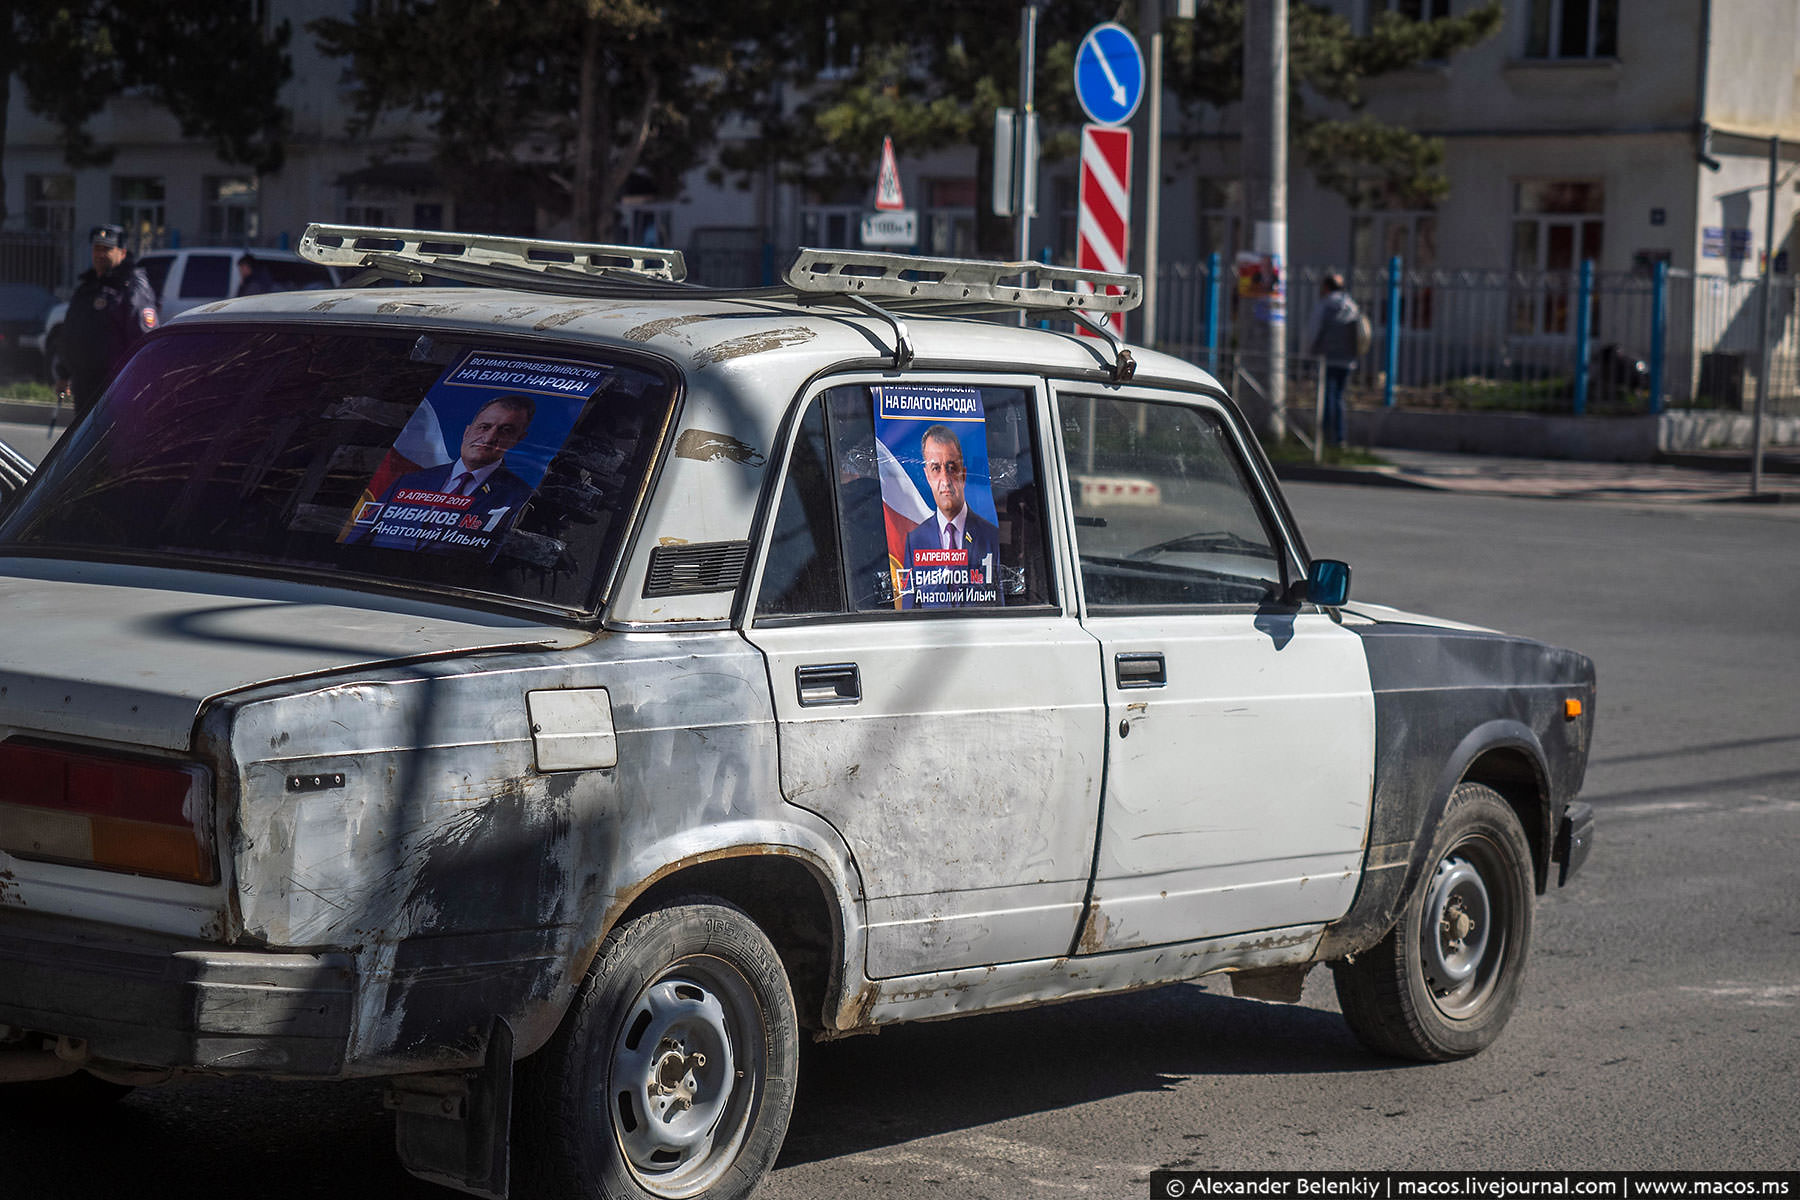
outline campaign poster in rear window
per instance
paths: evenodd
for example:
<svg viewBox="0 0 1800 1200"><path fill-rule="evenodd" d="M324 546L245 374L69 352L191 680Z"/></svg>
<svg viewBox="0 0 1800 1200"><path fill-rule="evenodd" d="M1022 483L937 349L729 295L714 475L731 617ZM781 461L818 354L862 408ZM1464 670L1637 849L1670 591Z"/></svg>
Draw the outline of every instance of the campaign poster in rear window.
<svg viewBox="0 0 1800 1200"><path fill-rule="evenodd" d="M567 438L585 404L607 377L608 367L580 361L477 351L468 353L434 384L394 441L364 490L338 542L491 560Z"/></svg>
<svg viewBox="0 0 1800 1200"><path fill-rule="evenodd" d="M982 397L979 388L938 384L873 387L874 418L890 559L895 575L898 608L934 609L1000 605L1000 537L992 491Z"/></svg>

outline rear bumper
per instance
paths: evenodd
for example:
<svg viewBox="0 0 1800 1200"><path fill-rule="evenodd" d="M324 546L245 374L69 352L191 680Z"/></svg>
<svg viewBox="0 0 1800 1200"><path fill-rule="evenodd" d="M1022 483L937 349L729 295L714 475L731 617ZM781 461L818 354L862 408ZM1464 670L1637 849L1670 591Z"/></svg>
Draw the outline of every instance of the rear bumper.
<svg viewBox="0 0 1800 1200"><path fill-rule="evenodd" d="M1572 802L1567 807L1556 837L1553 857L1560 865L1558 886L1566 884L1586 860L1592 848L1595 822L1592 806L1584 802Z"/></svg>
<svg viewBox="0 0 1800 1200"><path fill-rule="evenodd" d="M158 940L122 931L11 912L0 914L0 1026L85 1040L94 1059L141 1066L324 1077L342 1074L356 987L355 966L350 954L233 952L213 945Z"/></svg>

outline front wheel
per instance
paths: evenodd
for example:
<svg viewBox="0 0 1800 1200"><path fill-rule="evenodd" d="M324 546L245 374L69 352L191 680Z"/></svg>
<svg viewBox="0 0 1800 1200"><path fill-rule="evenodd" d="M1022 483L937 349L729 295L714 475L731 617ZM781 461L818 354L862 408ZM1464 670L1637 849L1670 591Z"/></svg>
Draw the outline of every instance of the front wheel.
<svg viewBox="0 0 1800 1200"><path fill-rule="evenodd" d="M1341 1008L1356 1037L1377 1053L1427 1061L1443 1061L1473 1055L1495 1041L1518 1001L1532 932L1534 890L1530 850L1516 814L1498 793L1481 784L1461 783L1453 793L1433 843L1428 874L1417 884L1397 923L1382 942L1350 961L1331 963Z"/></svg>
<svg viewBox="0 0 1800 1200"><path fill-rule="evenodd" d="M693 898L634 918L608 936L564 1024L543 1051L525 1064L520 1079L521 1118L514 1127L523 1151L513 1157L529 1195L632 1197L648 1200L723 1200L748 1196L771 1166L784 1138L792 1106L799 1037L794 1004L784 968L773 946L744 912L717 899Z"/></svg>

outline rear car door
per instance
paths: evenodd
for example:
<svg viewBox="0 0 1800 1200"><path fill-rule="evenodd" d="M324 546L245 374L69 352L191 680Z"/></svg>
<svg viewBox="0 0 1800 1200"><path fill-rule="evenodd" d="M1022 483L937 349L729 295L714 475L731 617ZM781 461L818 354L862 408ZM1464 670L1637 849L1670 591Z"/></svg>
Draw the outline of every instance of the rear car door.
<svg viewBox="0 0 1800 1200"><path fill-rule="evenodd" d="M1360 641L1325 611L1283 601L1290 583L1304 575L1299 550L1227 413L1209 400L1065 387L1056 396L1087 627L1102 643L1107 711L1108 762L1091 913L1081 949L1095 952L1328 921L1347 911L1359 880L1372 788L1374 716L1368 669Z"/></svg>
<svg viewBox="0 0 1800 1200"><path fill-rule="evenodd" d="M1094 847L1104 734L1096 642L1081 628L1054 563L1068 557L1052 536L1039 437L1046 402L1041 382L1030 378L923 378L899 385L890 379L836 385L810 399L793 433L780 496L763 553L747 636L766 654L779 733L781 785L787 801L821 815L840 831L854 855L864 888L868 975L880 978L1069 953L1082 914ZM953 448L967 524L946 548L937 539L937 494L957 491L954 481L929 482L928 461L948 476Z"/></svg>

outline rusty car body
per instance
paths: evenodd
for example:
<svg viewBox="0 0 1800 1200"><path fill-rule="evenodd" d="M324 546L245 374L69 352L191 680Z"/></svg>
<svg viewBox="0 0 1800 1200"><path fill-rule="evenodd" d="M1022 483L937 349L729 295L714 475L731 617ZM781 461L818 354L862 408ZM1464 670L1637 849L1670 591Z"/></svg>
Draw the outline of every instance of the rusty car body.
<svg viewBox="0 0 1800 1200"><path fill-rule="evenodd" d="M479 1194L742 1196L774 1161L792 1101L796 1040L1232 972L1247 995L1294 1000L1306 970L1330 961L1352 1026L1373 1048L1419 1058L1458 1058L1490 1043L1518 1000L1534 896L1580 867L1593 825L1579 792L1593 718L1594 670L1579 653L1349 600L1345 564L1310 556L1257 444L1215 380L1183 361L1101 337L1010 322L1136 302L1135 278L846 252L806 252L781 287L723 295L683 286L673 253L407 231L314 227L303 254L425 286L276 294L205 306L160 329L0 518L0 597L10 630L0 661L0 1080L9 1088L143 1085L190 1073L387 1081L402 1160L415 1173ZM471 431L496 404L528 427L497 461ZM908 550L907 534L942 520L951 545ZM426 482L486 457L487 483ZM501 468L530 486L529 501L500 503Z"/></svg>

